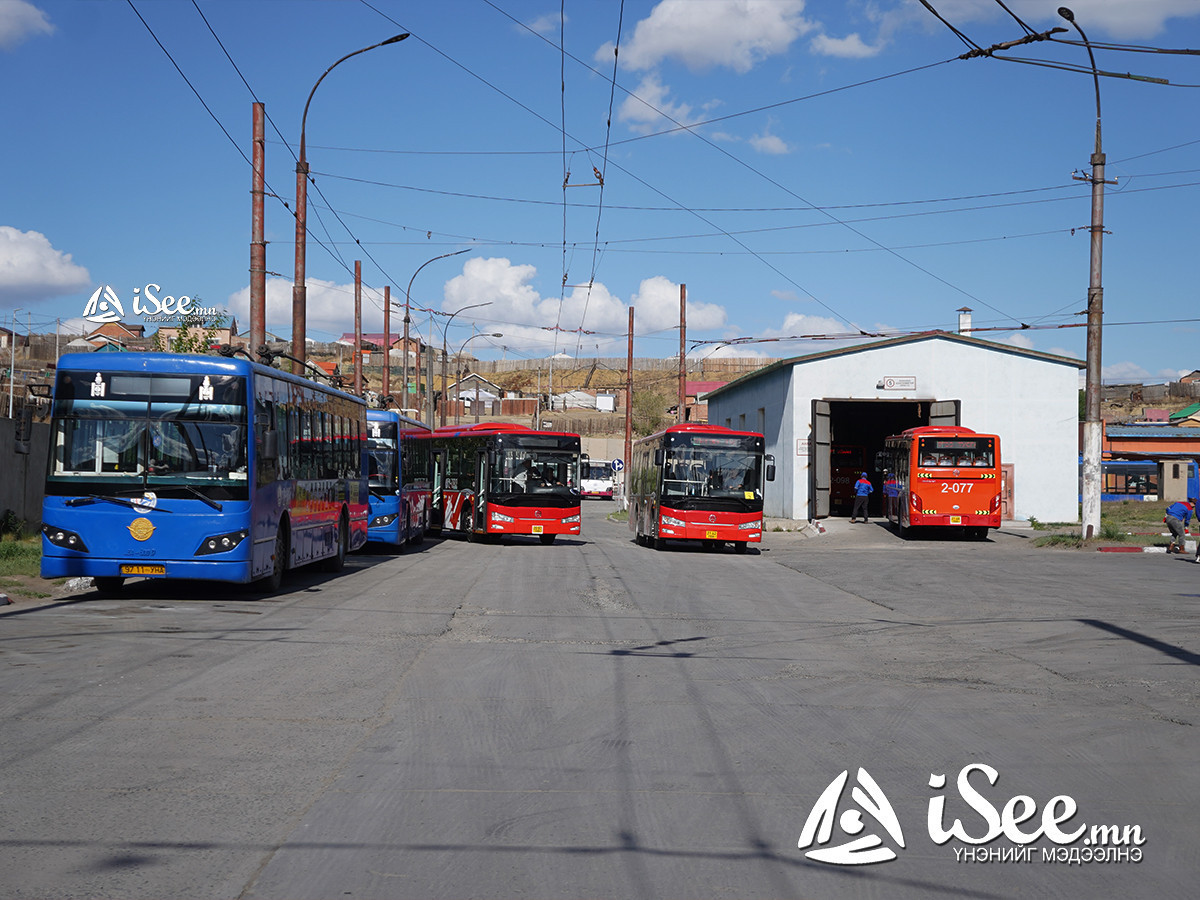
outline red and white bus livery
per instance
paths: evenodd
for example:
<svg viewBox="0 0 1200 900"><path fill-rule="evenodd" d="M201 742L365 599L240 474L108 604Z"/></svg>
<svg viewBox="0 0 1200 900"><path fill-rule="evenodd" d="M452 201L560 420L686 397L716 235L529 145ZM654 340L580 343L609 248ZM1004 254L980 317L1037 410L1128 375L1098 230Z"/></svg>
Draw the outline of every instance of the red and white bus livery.
<svg viewBox="0 0 1200 900"><path fill-rule="evenodd" d="M435 523L440 523L442 531L464 533L469 540L504 535L537 535L543 544L551 544L559 534L580 535L580 482L581 442L578 434L534 430L522 425L503 423L482 423L464 427L448 426L437 429L430 436L434 478L432 497Z"/></svg>
<svg viewBox="0 0 1200 900"><path fill-rule="evenodd" d="M775 479L774 457L764 454L764 436L758 433L734 431L717 425L680 424L635 442L628 469L629 525L638 543L662 550L667 540L699 541L711 548L730 542L738 552L745 552L748 543L762 541L764 483Z"/></svg>

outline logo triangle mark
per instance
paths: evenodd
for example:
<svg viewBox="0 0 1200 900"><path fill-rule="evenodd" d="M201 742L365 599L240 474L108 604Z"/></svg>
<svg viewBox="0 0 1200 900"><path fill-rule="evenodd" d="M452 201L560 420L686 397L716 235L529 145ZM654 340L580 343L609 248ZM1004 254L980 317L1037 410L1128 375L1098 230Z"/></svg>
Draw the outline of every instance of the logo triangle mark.
<svg viewBox="0 0 1200 900"><path fill-rule="evenodd" d="M822 793L806 820L798 842L798 848L804 850L815 845L825 845L831 840L835 818L841 832L852 839L844 843L828 847L820 846L805 853L807 859L839 865L863 865L889 861L897 858L897 852L883 845L883 839L874 833L861 834L866 827L862 821L864 810L903 849L905 845L899 821L890 803L873 778L861 767L857 770L856 783L851 792L851 797L860 808L846 809L839 818L836 813L850 772L846 770L836 777Z"/></svg>

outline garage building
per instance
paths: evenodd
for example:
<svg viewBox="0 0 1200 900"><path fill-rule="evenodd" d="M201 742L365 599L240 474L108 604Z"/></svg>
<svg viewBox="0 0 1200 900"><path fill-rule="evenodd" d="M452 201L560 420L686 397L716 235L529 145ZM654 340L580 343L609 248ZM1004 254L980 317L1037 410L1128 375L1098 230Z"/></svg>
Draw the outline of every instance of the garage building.
<svg viewBox="0 0 1200 900"><path fill-rule="evenodd" d="M805 520L849 513L841 504L845 491L861 471L868 471L876 489L872 496L871 516L880 516L882 482L873 460L888 436L919 425L957 425L1000 436L1005 475L1005 519L1078 522L1079 394L1083 361L983 340L966 334L938 331L871 342L779 361L736 380L706 395L710 423L764 433L768 453L775 455L778 472L765 497L766 516Z"/></svg>

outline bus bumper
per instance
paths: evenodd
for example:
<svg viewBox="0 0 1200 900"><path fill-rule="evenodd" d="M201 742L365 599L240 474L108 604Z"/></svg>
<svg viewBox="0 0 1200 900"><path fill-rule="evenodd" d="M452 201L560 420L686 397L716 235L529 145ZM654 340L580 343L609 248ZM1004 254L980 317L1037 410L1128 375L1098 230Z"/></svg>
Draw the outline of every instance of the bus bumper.
<svg viewBox="0 0 1200 900"><path fill-rule="evenodd" d="M251 582L251 564L249 558L232 559L184 560L122 559L47 552L47 542L44 538L40 574L42 578L81 577L165 578L222 581L237 583Z"/></svg>

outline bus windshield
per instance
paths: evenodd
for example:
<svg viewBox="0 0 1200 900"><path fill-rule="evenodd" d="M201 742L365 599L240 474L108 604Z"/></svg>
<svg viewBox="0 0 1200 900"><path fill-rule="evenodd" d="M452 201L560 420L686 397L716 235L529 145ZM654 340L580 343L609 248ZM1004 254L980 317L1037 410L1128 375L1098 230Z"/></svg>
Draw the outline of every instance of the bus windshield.
<svg viewBox="0 0 1200 900"><path fill-rule="evenodd" d="M94 381L78 373L61 373L55 394L54 419L48 490L79 491L80 482L90 481L89 489L101 490L122 485L143 487L202 484L232 486L244 497L247 484L247 410L244 378L236 376L208 375L190 376L129 373L96 374Z"/></svg>
<svg viewBox="0 0 1200 900"><path fill-rule="evenodd" d="M991 438L949 437L920 437L918 449L918 465L923 468L960 467L994 467L994 443Z"/></svg>
<svg viewBox="0 0 1200 900"><path fill-rule="evenodd" d="M368 421L368 473L369 489L374 493L394 491L399 487L397 467L397 425L393 422Z"/></svg>
<svg viewBox="0 0 1200 900"><path fill-rule="evenodd" d="M726 449L695 447L674 447L668 450L663 469L662 498L693 498L708 497L761 501L761 473L762 455L739 449Z"/></svg>
<svg viewBox="0 0 1200 900"><path fill-rule="evenodd" d="M491 494L547 494L569 497L578 495L578 486L574 482L574 473L578 454L574 451L520 448L506 449L498 452L489 487Z"/></svg>

